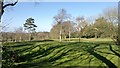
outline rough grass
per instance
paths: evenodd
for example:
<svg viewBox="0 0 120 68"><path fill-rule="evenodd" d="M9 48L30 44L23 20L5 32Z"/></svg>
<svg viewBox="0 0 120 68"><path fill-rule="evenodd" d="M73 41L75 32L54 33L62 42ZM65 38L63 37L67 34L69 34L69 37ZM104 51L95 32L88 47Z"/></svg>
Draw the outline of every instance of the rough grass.
<svg viewBox="0 0 120 68"><path fill-rule="evenodd" d="M110 66L105 63L106 61L100 60L106 58L110 64L110 62L112 63L116 66L118 66L118 57L120 56L115 55L115 53L111 51L109 45L111 45L113 49L116 53L120 54L119 52L120 52L118 48L111 39L81 39L81 42L76 42L79 39L72 39L70 40L75 42L66 42L67 41L61 42L53 41L49 42L45 41L40 42L38 41L30 42L14 43L10 43L6 46L9 46L20 54L21 55L19 56L23 58L21 59L21 58L18 59L20 60L23 60L24 57L24 60L24 61L14 63L15 67L16 68L23 68L21 67L30 68L38 68L42 66L48 66L46 67L53 66Z"/></svg>

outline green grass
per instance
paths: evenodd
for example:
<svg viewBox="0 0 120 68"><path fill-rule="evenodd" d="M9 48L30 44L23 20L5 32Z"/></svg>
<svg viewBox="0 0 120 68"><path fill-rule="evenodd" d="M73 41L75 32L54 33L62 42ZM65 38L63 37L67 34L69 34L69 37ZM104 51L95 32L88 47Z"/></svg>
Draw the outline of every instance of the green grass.
<svg viewBox="0 0 120 68"><path fill-rule="evenodd" d="M82 42L109 42L114 41L110 38L89 38L91 39L84 38L80 38L81 43ZM73 42L79 41L79 39L77 38L71 38L71 41L75 41ZM68 40L68 39L67 38L67 40Z"/></svg>
<svg viewBox="0 0 120 68"><path fill-rule="evenodd" d="M101 56L105 58L109 60L109 62L113 63L114 65L118 66L118 57L115 53L110 50L109 44L111 45L113 49L116 53L120 54L119 52L118 46L116 46L112 40L107 38L108 39L84 39L82 38L80 43L75 41L78 41L78 39L72 39L70 40L75 42L69 42L63 41L65 42L52 41L46 42L48 41L42 42L37 41L31 42L14 43L10 43L6 45L9 46L14 50L17 51L22 59L20 57L19 60L23 60L24 61L16 62L15 61L14 66L18 68L26 67L27 68L39 68L41 66L73 66L108 66L100 59L99 59ZM96 56L96 54L99 54L100 56Z"/></svg>

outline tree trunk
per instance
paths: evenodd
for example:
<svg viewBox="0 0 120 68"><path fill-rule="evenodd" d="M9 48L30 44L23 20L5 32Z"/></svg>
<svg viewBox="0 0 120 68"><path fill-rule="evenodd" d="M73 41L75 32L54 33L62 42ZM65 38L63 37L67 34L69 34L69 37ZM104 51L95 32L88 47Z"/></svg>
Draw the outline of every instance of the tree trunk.
<svg viewBox="0 0 120 68"><path fill-rule="evenodd" d="M20 35L20 42L22 42L22 37Z"/></svg>
<svg viewBox="0 0 120 68"><path fill-rule="evenodd" d="M80 41L80 35L79 37L79 43Z"/></svg>
<svg viewBox="0 0 120 68"><path fill-rule="evenodd" d="M70 40L71 34L69 29L69 31L69 42Z"/></svg>
<svg viewBox="0 0 120 68"><path fill-rule="evenodd" d="M79 43L80 41L80 36L81 38L80 34L81 34L79 30Z"/></svg>
<svg viewBox="0 0 120 68"><path fill-rule="evenodd" d="M118 4L118 37L117 42L120 47L120 1Z"/></svg>
<svg viewBox="0 0 120 68"><path fill-rule="evenodd" d="M65 41L66 39L66 34L64 37Z"/></svg>
<svg viewBox="0 0 120 68"><path fill-rule="evenodd" d="M60 29L60 37L59 35L60 43L62 41L61 38L62 40L61 31Z"/></svg>
<svg viewBox="0 0 120 68"><path fill-rule="evenodd" d="M3 7L3 0L0 0L0 21L1 23L1 19L3 12L2 5Z"/></svg>
<svg viewBox="0 0 120 68"><path fill-rule="evenodd" d="M29 33L29 41L31 41L31 33Z"/></svg>
<svg viewBox="0 0 120 68"><path fill-rule="evenodd" d="M120 22L119 20L118 27L118 37L117 42L118 40L118 44L120 47ZM120 18L119 17L119 19L120 19Z"/></svg>
<svg viewBox="0 0 120 68"><path fill-rule="evenodd" d="M97 32L95 32L95 38L97 38Z"/></svg>

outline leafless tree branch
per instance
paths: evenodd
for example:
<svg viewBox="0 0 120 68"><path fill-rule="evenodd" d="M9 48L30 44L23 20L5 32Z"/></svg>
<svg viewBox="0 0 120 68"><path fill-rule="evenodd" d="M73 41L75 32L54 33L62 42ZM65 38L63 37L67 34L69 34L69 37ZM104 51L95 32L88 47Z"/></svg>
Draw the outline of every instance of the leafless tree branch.
<svg viewBox="0 0 120 68"><path fill-rule="evenodd" d="M2 9L3 9L9 6L13 6L17 4L18 2L18 0L16 2L7 4L2 7Z"/></svg>

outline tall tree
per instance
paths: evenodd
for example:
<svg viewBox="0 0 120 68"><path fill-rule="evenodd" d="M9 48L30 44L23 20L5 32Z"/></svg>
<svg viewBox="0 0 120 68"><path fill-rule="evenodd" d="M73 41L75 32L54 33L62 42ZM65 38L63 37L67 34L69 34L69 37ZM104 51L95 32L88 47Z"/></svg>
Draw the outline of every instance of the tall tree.
<svg viewBox="0 0 120 68"><path fill-rule="evenodd" d="M79 41L80 43L80 39L83 33L86 26L87 26L87 22L85 21L84 17L80 17L80 16L76 18L77 25L77 29L79 34L78 33L79 37Z"/></svg>
<svg viewBox="0 0 120 68"><path fill-rule="evenodd" d="M28 18L26 21L26 22L24 25L26 31L27 29L30 34L29 39L30 40L34 39L33 38L33 36L35 32L37 26L33 23L35 23L33 18Z"/></svg>
<svg viewBox="0 0 120 68"><path fill-rule="evenodd" d="M54 18L57 25L59 25L60 29L59 30L59 37L61 43L62 40L62 23L64 23L69 17L69 13L68 15L65 9L60 9L58 15L57 14Z"/></svg>
<svg viewBox="0 0 120 68"><path fill-rule="evenodd" d="M69 20L67 21L62 24L63 28L64 39L65 38L66 40L66 37L70 39L69 40L70 42L71 33L72 33L74 29L73 28L73 22Z"/></svg>
<svg viewBox="0 0 120 68"><path fill-rule="evenodd" d="M60 29L60 25L59 24L55 24L55 26L54 24L50 31L50 38L55 39L59 39L60 31L59 33Z"/></svg>
<svg viewBox="0 0 120 68"><path fill-rule="evenodd" d="M116 24L118 20L118 8L116 7L110 7L103 10L103 17L109 22Z"/></svg>
<svg viewBox="0 0 120 68"><path fill-rule="evenodd" d="M97 19L96 19L95 23L93 25L93 30L95 31L94 34L95 32L95 37L104 37L105 38L106 37L111 37L112 38L117 34L115 33L116 29L113 24L113 23L108 22L107 19L103 18L105 17L101 17Z"/></svg>
<svg viewBox="0 0 120 68"><path fill-rule="evenodd" d="M109 22L113 23L116 28L117 26L117 29L115 33L117 34L115 39L118 40L120 40L120 35L119 37L120 33L119 28L120 30L119 23L119 4L117 8L117 6L107 8L103 11L103 15ZM117 42L117 44L120 44L119 41L115 41L114 39L113 39L116 43Z"/></svg>

